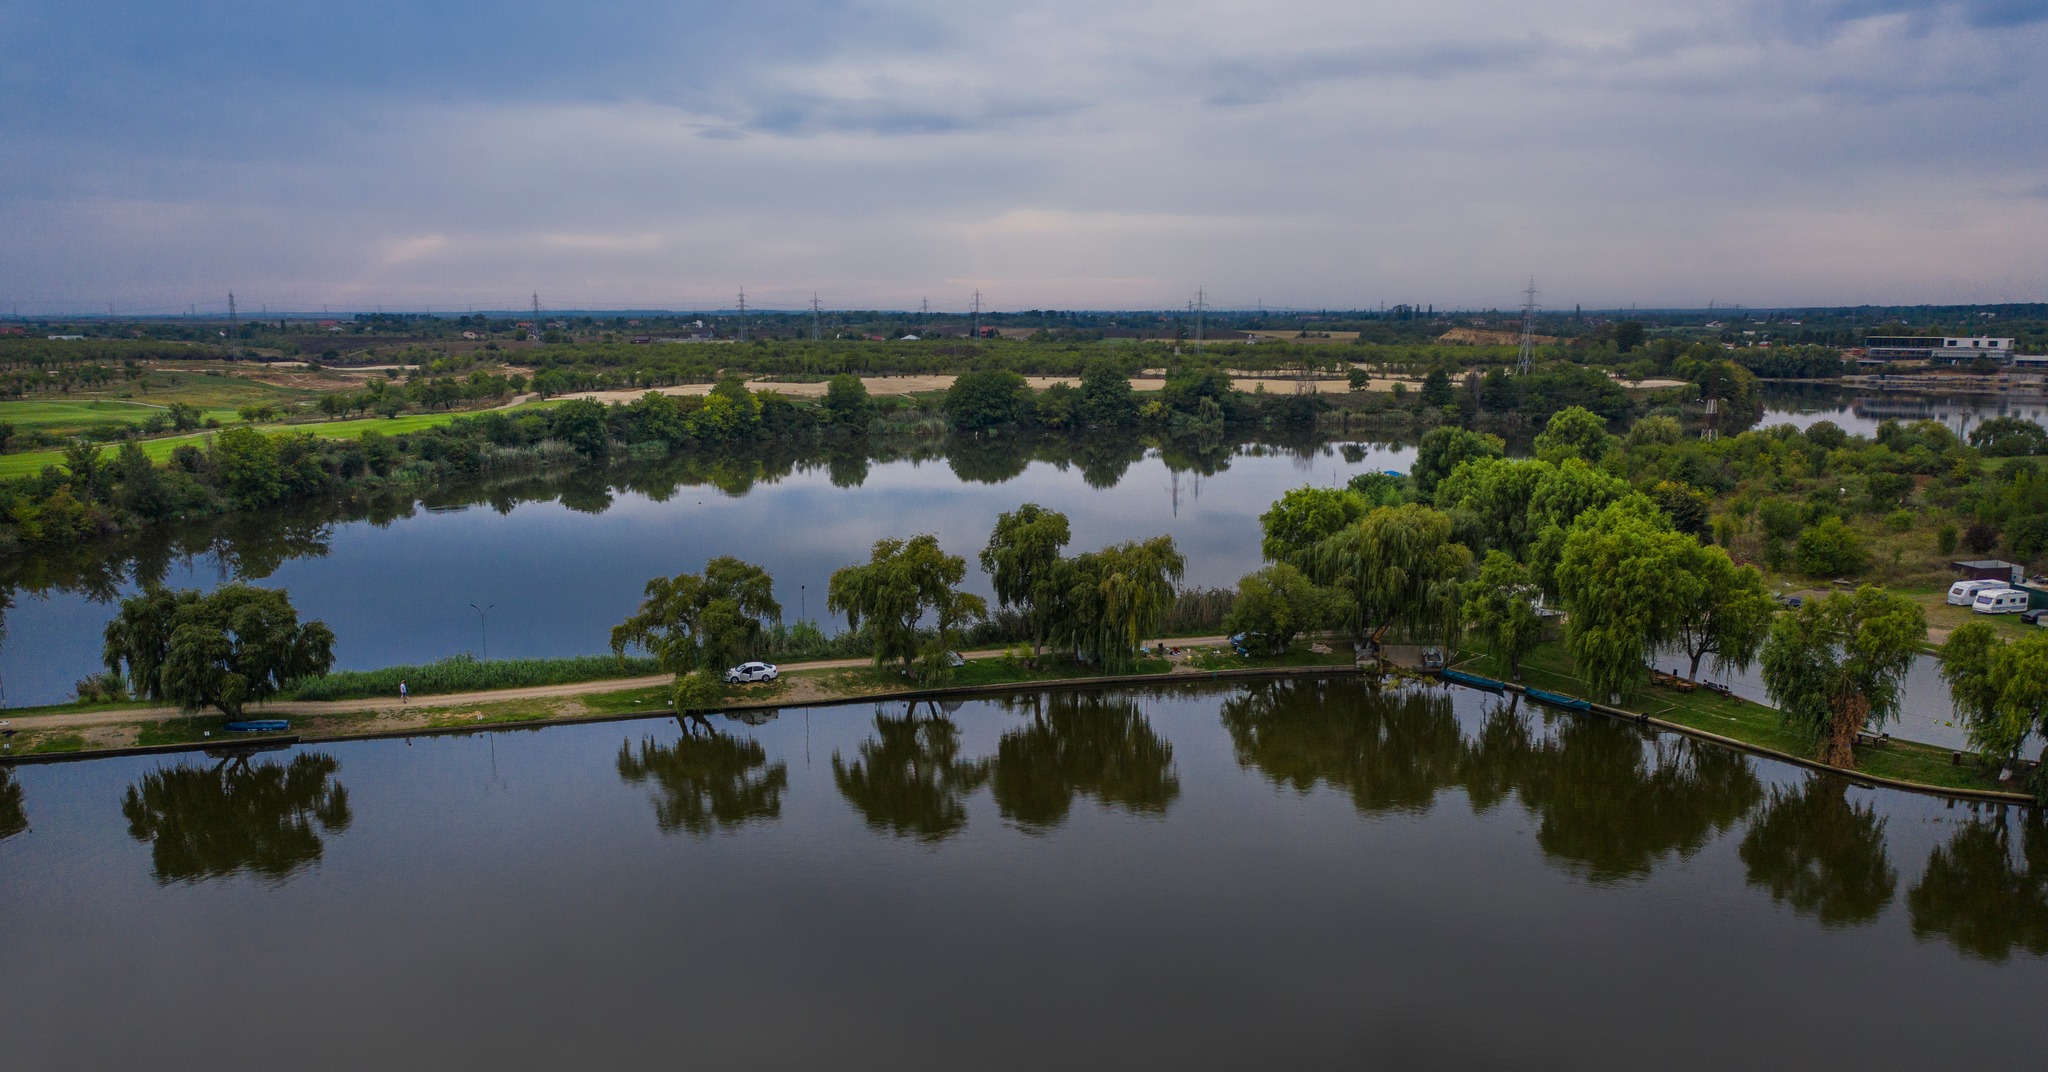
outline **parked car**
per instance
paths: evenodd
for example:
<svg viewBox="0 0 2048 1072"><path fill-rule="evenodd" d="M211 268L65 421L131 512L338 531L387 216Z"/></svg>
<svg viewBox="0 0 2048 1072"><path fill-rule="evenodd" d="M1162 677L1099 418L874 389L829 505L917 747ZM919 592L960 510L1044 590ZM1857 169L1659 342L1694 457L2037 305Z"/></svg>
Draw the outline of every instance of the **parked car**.
<svg viewBox="0 0 2048 1072"><path fill-rule="evenodd" d="M2024 624L2037 625L2048 625L2048 608L2037 608L2022 612L2020 619Z"/></svg>
<svg viewBox="0 0 2048 1072"><path fill-rule="evenodd" d="M777 680L779 670L774 664L756 661L742 663L727 670L724 675L724 681L729 684L736 684L769 681Z"/></svg>

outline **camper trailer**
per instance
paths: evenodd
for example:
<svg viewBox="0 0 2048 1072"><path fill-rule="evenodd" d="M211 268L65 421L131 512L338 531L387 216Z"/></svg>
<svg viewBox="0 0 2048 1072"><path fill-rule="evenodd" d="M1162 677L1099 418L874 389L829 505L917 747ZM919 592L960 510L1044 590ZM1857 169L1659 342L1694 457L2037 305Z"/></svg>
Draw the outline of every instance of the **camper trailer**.
<svg viewBox="0 0 2048 1072"><path fill-rule="evenodd" d="M1976 613L1990 614L2021 613L2028 608L2029 598L2027 592L2002 588L1977 593L1971 609Z"/></svg>
<svg viewBox="0 0 2048 1072"><path fill-rule="evenodd" d="M1965 580L1955 582L1948 591L1947 602L1952 605L1963 606L1973 606L1977 595L1983 592L2004 589L2006 585L1996 581L1982 580Z"/></svg>

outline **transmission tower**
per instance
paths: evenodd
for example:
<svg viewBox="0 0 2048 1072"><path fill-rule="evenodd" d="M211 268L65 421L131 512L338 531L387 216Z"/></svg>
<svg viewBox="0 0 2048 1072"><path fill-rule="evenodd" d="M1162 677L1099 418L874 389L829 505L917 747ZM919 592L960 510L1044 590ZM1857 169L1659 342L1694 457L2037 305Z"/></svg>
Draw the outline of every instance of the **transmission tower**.
<svg viewBox="0 0 2048 1072"><path fill-rule="evenodd" d="M1539 291L1536 289L1533 276L1524 292L1525 301L1522 307L1523 313L1523 324L1517 363L1518 373L1525 374L1531 371L1533 355L1534 321L1535 312L1538 307L1536 300Z"/></svg>
<svg viewBox="0 0 2048 1072"><path fill-rule="evenodd" d="M230 344L229 351L229 360L235 360L238 354L238 319L236 305L236 299L231 290L228 295L228 306L230 326L229 331Z"/></svg>
<svg viewBox="0 0 2048 1072"><path fill-rule="evenodd" d="M1204 342L1204 337L1206 302L1206 293L1202 288L1198 288L1198 292L1193 305L1196 323L1195 346L1198 351L1202 349Z"/></svg>
<svg viewBox="0 0 2048 1072"><path fill-rule="evenodd" d="M929 319L929 300L926 298L921 300L921 322Z"/></svg>
<svg viewBox="0 0 2048 1072"><path fill-rule="evenodd" d="M530 341L537 344L541 341L542 334L541 315L537 292L532 293L532 321L529 332Z"/></svg>
<svg viewBox="0 0 2048 1072"><path fill-rule="evenodd" d="M972 300L973 324L973 336L977 340L982 338L981 315L983 304L983 298L981 293L977 288L974 292Z"/></svg>
<svg viewBox="0 0 2048 1072"><path fill-rule="evenodd" d="M813 342L821 340L820 303L817 293L815 291L811 303L813 315Z"/></svg>

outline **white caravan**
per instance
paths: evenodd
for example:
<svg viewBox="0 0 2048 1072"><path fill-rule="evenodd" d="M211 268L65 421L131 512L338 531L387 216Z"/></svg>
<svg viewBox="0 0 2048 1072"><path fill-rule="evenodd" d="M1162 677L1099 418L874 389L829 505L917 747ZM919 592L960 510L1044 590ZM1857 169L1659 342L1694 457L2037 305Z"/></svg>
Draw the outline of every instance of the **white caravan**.
<svg viewBox="0 0 2048 1072"><path fill-rule="evenodd" d="M1978 593L1971 608L1975 613L1990 614L2021 613L2028 608L2029 596L2026 592L2010 589L1998 589Z"/></svg>
<svg viewBox="0 0 2048 1072"><path fill-rule="evenodd" d="M1947 602L1952 605L1963 606L1973 606L1976 596L1983 592L2003 589L2009 586L2004 583L1987 580L1966 580L1955 582L1948 591Z"/></svg>

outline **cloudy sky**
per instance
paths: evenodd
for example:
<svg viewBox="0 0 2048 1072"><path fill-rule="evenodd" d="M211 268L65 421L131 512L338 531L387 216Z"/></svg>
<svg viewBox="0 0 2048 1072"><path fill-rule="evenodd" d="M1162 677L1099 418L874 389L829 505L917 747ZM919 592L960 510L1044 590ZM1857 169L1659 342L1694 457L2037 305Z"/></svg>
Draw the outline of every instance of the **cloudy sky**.
<svg viewBox="0 0 2048 1072"><path fill-rule="evenodd" d="M1433 0L1411 3L1310 0L947 0L585 0L349 0L0 0L0 310L164 312L220 306L231 287L245 307L515 307L537 289L548 307L721 307L744 285L751 304L797 308L815 291L828 307L963 308L976 287L998 309L1180 307L1202 286L1217 306L1512 306L1532 273L1550 306L2043 301L2048 282L2048 0L1708 0Z"/></svg>

